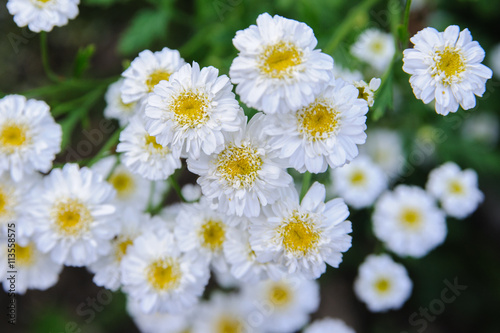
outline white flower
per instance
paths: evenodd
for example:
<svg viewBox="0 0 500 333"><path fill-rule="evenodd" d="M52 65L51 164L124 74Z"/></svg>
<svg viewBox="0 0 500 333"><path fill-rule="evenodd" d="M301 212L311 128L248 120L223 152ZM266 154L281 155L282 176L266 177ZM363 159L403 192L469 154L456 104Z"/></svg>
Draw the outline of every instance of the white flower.
<svg viewBox="0 0 500 333"><path fill-rule="evenodd" d="M479 113L473 115L467 119L466 119L462 128L462 136L467 140L471 140L480 142L493 147L495 146L498 140L499 136L499 126L498 117L493 113Z"/></svg>
<svg viewBox="0 0 500 333"><path fill-rule="evenodd" d="M334 192L344 199L347 204L357 209L367 207L373 204L378 197L388 186L387 176L379 166L375 164L366 156L359 156L350 163L332 170L332 180Z"/></svg>
<svg viewBox="0 0 500 333"><path fill-rule="evenodd" d="M365 303L370 311L375 312L383 312L392 309L399 309L408 298L410 297L413 285L404 266L395 262L386 254L380 255L369 255L360 266L358 271L358 275L355 281L354 290L358 298Z"/></svg>
<svg viewBox="0 0 500 333"><path fill-rule="evenodd" d="M500 44L496 44L490 51L489 55L489 59L490 59L489 63L493 70L493 74L497 77L496 78L500 79Z"/></svg>
<svg viewBox="0 0 500 333"><path fill-rule="evenodd" d="M347 235L352 231L351 222L345 220L349 214L348 209L342 199L333 199L324 204L325 196L325 186L316 182L311 187L299 205L298 193L292 188L287 196L270 207L266 207L263 211L268 220L255 220L250 227L250 243L259 261L264 262L273 260L288 270L289 274L298 273L309 279L318 278L326 269L326 263L333 267L338 267L342 259L342 253L348 250L351 246L351 236Z"/></svg>
<svg viewBox="0 0 500 333"><path fill-rule="evenodd" d="M358 153L357 145L365 143L366 115L368 110L367 103L363 100L358 98L358 89L339 78L330 82L322 93L318 95L312 103L294 112L283 115L275 115L267 116L266 132L272 137L273 148L280 149L280 158L289 160L289 165L301 172L308 171L314 173L324 173L329 166L338 167L352 160Z"/></svg>
<svg viewBox="0 0 500 333"><path fill-rule="evenodd" d="M79 14L78 7L80 0L8 0L7 4L7 8L10 14L14 16L15 23L20 27L28 26L30 30L34 32L47 31L47 32L52 30L54 26L60 27L66 25L69 19L73 19Z"/></svg>
<svg viewBox="0 0 500 333"><path fill-rule="evenodd" d="M236 91L246 105L268 113L285 113L302 107L313 102L315 96L332 77L333 59L319 50L314 50L317 44L312 29L305 24L276 15L272 17L265 12L257 18L257 24L238 32L232 42L239 52L238 57L234 59L229 72L232 82L237 85Z"/></svg>
<svg viewBox="0 0 500 333"><path fill-rule="evenodd" d="M50 252L51 258L57 263L62 263L69 266L83 266L96 261L99 256L107 254L110 250L109 240L113 238L118 231L118 227L111 217L116 208L110 204L115 194L111 186L104 181L100 175L96 174L86 167L79 169L77 164L67 164L61 169L53 169L51 173L43 179L43 183L31 193L31 206L29 212L32 218L37 221L37 227L33 236L38 248L44 253Z"/></svg>
<svg viewBox="0 0 500 333"><path fill-rule="evenodd" d="M112 83L109 87L105 95L105 99L107 104L106 108L104 110L104 117L109 118L117 119L122 127L128 124L130 118L134 116L138 112L137 102L132 102L125 104L122 100L121 93L121 89L125 80L121 79L116 82Z"/></svg>
<svg viewBox="0 0 500 333"><path fill-rule="evenodd" d="M199 185L195 184L185 184L181 189L181 193L186 200L189 201L196 201L200 199L202 195L201 187Z"/></svg>
<svg viewBox="0 0 500 333"><path fill-rule="evenodd" d="M473 108L476 104L475 95L481 97L485 91L486 80L492 77L492 71L481 63L485 56L485 52L476 41L472 41L472 37L468 29L459 32L459 26L448 26L444 32L440 32L430 27L423 29L410 39L414 45L413 49L404 50L403 70L411 75L410 82L415 96L426 104L435 99L435 109L438 114L446 115L450 112L456 112L459 105L465 110Z"/></svg>
<svg viewBox="0 0 500 333"><path fill-rule="evenodd" d="M149 50L145 50L139 53L138 57L133 60L128 68L121 74L124 78L123 86L121 87L122 97L122 101L127 104L134 102L144 102L147 97L148 93L152 92L155 86L163 80L168 81L171 75L181 68L186 62L180 57L180 53L176 50L172 50L166 47L160 51L154 52Z"/></svg>
<svg viewBox="0 0 500 333"><path fill-rule="evenodd" d="M362 80L353 82L352 84L357 88L359 93L358 98L364 99L367 103L369 107L372 107L374 103L374 95L376 90L380 87L381 81L379 78L372 78L368 85L366 82Z"/></svg>
<svg viewBox="0 0 500 333"><path fill-rule="evenodd" d="M363 80L363 76L360 71L355 70L351 70L343 67L335 63L333 67L333 74L334 78L340 78L349 83L352 84L356 81L358 81Z"/></svg>
<svg viewBox="0 0 500 333"><path fill-rule="evenodd" d="M276 281L270 280L260 282L255 285L246 285L243 291L246 298L260 310L265 319L261 327L264 331L274 333L285 333L297 331L309 321L309 315L317 310L320 302L319 286L316 281L303 280L297 277L292 277Z"/></svg>
<svg viewBox="0 0 500 333"><path fill-rule="evenodd" d="M179 249L172 233L165 228L151 231L147 231L137 238L122 259L121 268L122 282L125 290L129 295L140 303L140 308L144 313L167 312L174 314L179 314L192 307L198 302L198 298L203 292L209 278L209 272L207 262L200 257L196 257L183 253Z"/></svg>
<svg viewBox="0 0 500 333"><path fill-rule="evenodd" d="M161 81L149 96L145 110L146 118L146 128L149 133L157 138L157 142L164 146L170 145L175 149L182 151L182 157L189 157L197 159L202 151L209 156L224 145L224 133L239 131L243 120L243 112L235 98L229 78L225 75L218 76L218 70L213 67L205 67L201 69L197 63L193 61L193 65L187 64L181 67L178 72L172 74L169 81Z"/></svg>
<svg viewBox="0 0 500 333"><path fill-rule="evenodd" d="M384 242L388 249L400 256L411 256L417 258L422 257L445 240L447 233L445 214L437 207L433 198L422 189L416 186L399 185L391 192L387 192L382 195L376 203L373 218L373 226L375 235Z"/></svg>
<svg viewBox="0 0 500 333"><path fill-rule="evenodd" d="M373 162L374 162L382 168L391 179L396 178L401 172L406 160L405 161L402 139L398 132L391 130L378 128L367 132L367 136L366 143L360 148L361 152L370 156Z"/></svg>
<svg viewBox="0 0 500 333"><path fill-rule="evenodd" d="M35 171L48 172L51 168L56 154L60 152L61 147L62 133L61 126L54 121L49 111L49 107L45 102L32 99L28 100L23 96L17 95L8 95L0 100L0 174L5 171L9 171L13 180L17 182L21 180L25 174L30 174Z"/></svg>
<svg viewBox="0 0 500 333"><path fill-rule="evenodd" d="M435 169L430 172L426 188L428 192L440 201L444 210L448 215L459 219L463 219L475 211L478 205L483 201L484 197L483 193L478 189L477 178L477 174L473 169L461 170L459 166L452 162L448 162Z"/></svg>
<svg viewBox="0 0 500 333"><path fill-rule="evenodd" d="M155 180L166 179L173 174L175 170L181 167L180 155L180 151L174 150L167 146L163 146L159 144L154 136L149 135L144 126L144 120L139 114L131 119L127 126L120 135L120 142L117 147L116 151L124 153L121 158L122 162L133 172L138 174L150 180Z"/></svg>
<svg viewBox="0 0 500 333"><path fill-rule="evenodd" d="M256 114L247 125L245 120L240 131L228 134L225 146L220 152L210 155L202 154L199 160L188 158L187 163L190 171L200 176L197 181L201 187L204 195L215 202L219 209L229 215L248 216L258 216L260 212L260 207L272 203L280 198L283 190L287 188L292 181L291 176L286 172L285 165L282 160L278 159L268 142L267 137L262 131L266 117L262 114Z"/></svg>
<svg viewBox="0 0 500 333"><path fill-rule="evenodd" d="M354 329L346 325L343 321L339 319L335 319L326 317L315 321L308 326L304 331L304 333L325 333L329 332L334 333L355 333Z"/></svg>
<svg viewBox="0 0 500 333"><path fill-rule="evenodd" d="M385 71L391 62L395 52L395 42L392 34L373 28L365 30L359 37L357 41L351 46L351 53L361 60L369 64L379 72Z"/></svg>

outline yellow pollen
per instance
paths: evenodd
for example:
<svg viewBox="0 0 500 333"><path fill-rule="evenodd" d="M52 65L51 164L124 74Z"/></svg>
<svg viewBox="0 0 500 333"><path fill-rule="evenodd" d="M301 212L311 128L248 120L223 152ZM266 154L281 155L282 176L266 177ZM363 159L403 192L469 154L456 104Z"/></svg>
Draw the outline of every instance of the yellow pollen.
<svg viewBox="0 0 500 333"><path fill-rule="evenodd" d="M463 72L464 72L466 68L464 60L461 54L458 50L451 47L446 47L444 50L436 52L437 60L436 62L437 74L441 75L444 74L443 83L449 84Z"/></svg>
<svg viewBox="0 0 500 333"><path fill-rule="evenodd" d="M133 240L129 239L119 239L115 241L115 257L118 262L120 262L123 257L127 252L128 247L133 244Z"/></svg>
<svg viewBox="0 0 500 333"><path fill-rule="evenodd" d="M153 91L155 86L161 81L164 80L168 81L170 76L173 73L168 72L164 70L157 70L150 74L150 75L146 81L146 84L148 88L148 91L151 92Z"/></svg>
<svg viewBox="0 0 500 333"><path fill-rule="evenodd" d="M375 288L378 293L385 293L389 291L391 287L391 284L389 280L385 278L379 278L374 284Z"/></svg>
<svg viewBox="0 0 500 333"><path fill-rule="evenodd" d="M10 123L5 125L0 131L0 150L4 148L7 152L11 153L25 144L28 140L26 126L22 125Z"/></svg>
<svg viewBox="0 0 500 333"><path fill-rule="evenodd" d="M218 319L216 332L219 333L243 333L244 331L244 326L240 320L239 319L230 317L226 315L227 316L222 316L219 320Z"/></svg>
<svg viewBox="0 0 500 333"><path fill-rule="evenodd" d="M7 209L6 208L7 204L7 200L1 188L0 189L0 216L4 215Z"/></svg>
<svg viewBox="0 0 500 333"><path fill-rule="evenodd" d="M292 43L279 42L276 44L267 46L262 53L260 57L260 65L259 67L262 73L271 78L277 78L292 77L294 68L302 63L302 52Z"/></svg>
<svg viewBox="0 0 500 333"><path fill-rule="evenodd" d="M374 40L370 45L371 51L375 53L381 53L383 50L383 43L379 40Z"/></svg>
<svg viewBox="0 0 500 333"><path fill-rule="evenodd" d="M263 163L261 157L257 154L257 150L249 146L244 146L240 147L234 146L229 146L219 154L217 165L217 173L230 184L229 185L235 188L247 188L251 187L258 176L258 172L261 168Z"/></svg>
<svg viewBox="0 0 500 333"><path fill-rule="evenodd" d="M269 299L273 305L278 306L284 306L290 303L292 296L290 291L289 288L281 283L274 283L270 289L269 292Z"/></svg>
<svg viewBox="0 0 500 333"><path fill-rule="evenodd" d="M364 173L360 170L355 170L350 176L350 180L351 184L356 186L358 185L362 185L366 182L366 178Z"/></svg>
<svg viewBox="0 0 500 333"><path fill-rule="evenodd" d="M16 243L15 246L15 261L17 265L26 267L31 265L34 262L35 258L34 259L35 251L35 247L33 243L29 243L28 245L24 247Z"/></svg>
<svg viewBox="0 0 500 333"><path fill-rule="evenodd" d="M68 199L64 201L61 201L54 205L51 216L55 220L55 224L59 232L67 236L74 235L87 231L93 219L90 212L86 206L77 199Z"/></svg>
<svg viewBox="0 0 500 333"><path fill-rule="evenodd" d="M124 109L127 113L131 113L134 109L137 103L135 102L128 103L124 103L121 98L120 96L118 99L119 100L119 104L123 110Z"/></svg>
<svg viewBox="0 0 500 333"><path fill-rule="evenodd" d="M300 214L299 212L295 211L292 215L284 220L285 224L281 226L278 232L283 237L283 245L286 251L299 255L305 255L315 248L320 238L318 231L314 230L314 226L312 224L312 218L309 214L305 213Z"/></svg>
<svg viewBox="0 0 500 333"><path fill-rule="evenodd" d="M177 262L170 258L165 259L161 259L154 262L147 268L147 279L151 286L158 291L168 291L173 289L177 287L180 283L181 273L180 266Z"/></svg>
<svg viewBox="0 0 500 333"><path fill-rule="evenodd" d="M461 195L465 193L464 187L463 186L461 182L457 180L452 180L449 184L449 192L456 195Z"/></svg>
<svg viewBox="0 0 500 333"><path fill-rule="evenodd" d="M202 246L208 248L212 251L217 251L221 250L225 239L225 228L222 222L220 221L209 220L202 226L201 230Z"/></svg>
<svg viewBox="0 0 500 333"><path fill-rule="evenodd" d="M186 91L178 95L176 99L172 102L172 106L171 108L174 113L175 119L180 126L192 128L205 124L209 117L208 111L209 103L208 97L203 93L198 93L190 91Z"/></svg>
<svg viewBox="0 0 500 333"><path fill-rule="evenodd" d="M145 143L146 147L150 146L150 144L152 144L154 149L159 150L164 148L163 146L157 143L156 138L156 137L150 135L146 135L145 138Z"/></svg>
<svg viewBox="0 0 500 333"><path fill-rule="evenodd" d="M369 93L367 91L366 93L366 88L361 86L362 87L357 87L358 91L358 98L363 100L368 101L369 97Z"/></svg>
<svg viewBox="0 0 500 333"><path fill-rule="evenodd" d="M109 181L115 189L117 193L117 197L121 199L127 198L129 196L134 192L135 188L135 182L132 176L126 172L122 171L120 172L114 172L109 179Z"/></svg>
<svg viewBox="0 0 500 333"><path fill-rule="evenodd" d="M421 214L418 210L411 208L407 208L403 209L400 215L400 219L403 224L408 227L414 228L418 227L421 223L422 222L422 218Z"/></svg>
<svg viewBox="0 0 500 333"><path fill-rule="evenodd" d="M339 116L336 111L321 101L315 101L315 102L299 110L297 113L299 131L310 141L314 141L327 138L336 132L339 126L338 125Z"/></svg>

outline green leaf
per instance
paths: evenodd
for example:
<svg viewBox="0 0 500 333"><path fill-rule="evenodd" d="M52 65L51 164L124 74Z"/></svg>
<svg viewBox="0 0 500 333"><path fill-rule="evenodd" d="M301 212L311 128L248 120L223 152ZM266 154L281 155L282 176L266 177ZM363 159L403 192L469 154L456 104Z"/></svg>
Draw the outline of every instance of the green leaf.
<svg viewBox="0 0 500 333"><path fill-rule="evenodd" d="M95 52L95 46L92 44L84 48L79 49L74 62L73 71L73 77L78 78L80 78L82 75L88 68L90 64L91 59Z"/></svg>

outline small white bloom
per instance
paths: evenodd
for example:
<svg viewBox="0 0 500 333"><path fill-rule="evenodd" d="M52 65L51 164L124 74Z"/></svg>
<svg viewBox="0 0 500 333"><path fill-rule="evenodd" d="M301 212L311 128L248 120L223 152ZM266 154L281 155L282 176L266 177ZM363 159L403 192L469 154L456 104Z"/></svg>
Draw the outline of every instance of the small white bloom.
<svg viewBox="0 0 500 333"><path fill-rule="evenodd" d="M266 207L263 211L267 219L262 220L253 220L254 223L250 226L250 244L260 262L275 261L288 270L289 274L298 273L309 279L317 279L326 269L326 263L333 267L338 267L342 259L342 253L348 250L351 246L351 236L347 235L352 231L351 222L345 220L349 214L348 209L342 199L333 199L324 204L325 196L325 188L322 184L315 182L300 203L298 193L293 189L283 198L270 207Z"/></svg>
<svg viewBox="0 0 500 333"><path fill-rule="evenodd" d="M334 78L340 78L347 82L353 85L355 81L358 81L363 80L363 76L360 71L355 70L351 70L343 67L335 63L333 67L333 74Z"/></svg>
<svg viewBox="0 0 500 333"><path fill-rule="evenodd" d="M313 102L315 96L332 77L333 59L329 56L315 49L317 41L311 28L305 24L276 15L272 17L265 12L257 18L257 24L238 32L232 42L239 52L238 57L234 59L229 71L232 82L237 85L236 90L245 104L258 110L268 113L286 113L292 110L296 110Z"/></svg>
<svg viewBox="0 0 500 333"><path fill-rule="evenodd" d="M373 215L373 226L375 235L384 242L388 249L400 256L410 256L418 258L422 257L439 245L445 240L447 233L445 214L437 207L433 198L422 189L416 186L398 185L393 191L384 193L379 199L375 205L375 209Z"/></svg>
<svg viewBox="0 0 500 333"><path fill-rule="evenodd" d="M357 297L366 304L369 310L373 312L384 312L391 309L399 309L410 296L413 285L404 266L395 262L386 254L380 255L369 255L360 266L358 271L358 275L355 281L354 288Z"/></svg>
<svg viewBox="0 0 500 333"><path fill-rule="evenodd" d="M170 77L169 81L162 81L154 88L154 92L150 94L145 108L146 122L146 128L149 133L157 138L157 142L164 146L170 145L175 149L182 151L181 157L199 158L200 152L210 155L223 146L225 133L239 131L243 120L243 112L235 98L229 78L225 75L218 76L218 70L213 67L205 67L201 69L197 63L193 61L193 65L186 64Z"/></svg>
<svg viewBox="0 0 500 333"><path fill-rule="evenodd" d="M139 114L131 119L127 126L120 135L120 142L117 147L116 151L124 153L121 159L123 164L127 166L131 171L140 175L150 180L155 180L166 179L173 174L175 170L181 167L180 155L180 151L174 150L167 146L163 146L157 142L156 138L148 133L145 128L143 119Z"/></svg>
<svg viewBox="0 0 500 333"><path fill-rule="evenodd" d="M344 199L347 204L357 209L367 207L373 204L378 197L388 186L388 182L387 177L383 170L366 156L359 156L351 162L341 167L332 170L333 181L333 188L334 192Z"/></svg>
<svg viewBox="0 0 500 333"><path fill-rule="evenodd" d="M109 118L117 119L122 127L128 124L130 118L134 116L138 112L137 102L133 102L125 104L122 100L121 93L121 89L125 80L121 79L116 82L112 83L109 87L105 95L105 99L107 104L106 108L104 110L104 117Z"/></svg>
<svg viewBox="0 0 500 333"><path fill-rule="evenodd" d="M56 154L60 152L61 147L62 133L61 126L54 121L49 111L49 107L45 102L32 99L28 100L23 96L17 95L8 95L0 100L0 174L5 171L9 171L13 180L17 182L21 180L25 174L31 174L35 171L48 172L51 168Z"/></svg>
<svg viewBox="0 0 500 333"><path fill-rule="evenodd" d="M472 41L472 37L468 29L459 32L459 27L454 25L446 28L445 32L440 32L430 27L423 29L410 39L415 48L404 50L403 70L411 75L410 82L415 96L426 104L434 100L436 112L442 115L446 115L450 112L457 112L459 104L465 110L475 107L476 103L475 95L481 97L485 91L486 80L492 78L492 70L481 64L486 54L477 41Z"/></svg>
<svg viewBox="0 0 500 333"><path fill-rule="evenodd" d="M379 72L385 71L391 62L395 52L395 43L394 38L391 33L386 33L380 30L373 28L365 30L359 37L357 41L351 46L351 53L359 59L369 64Z"/></svg>
<svg viewBox="0 0 500 333"><path fill-rule="evenodd" d="M475 211L478 205L483 201L484 197L483 193L478 189L477 178L477 174L473 169L461 170L459 166L452 162L448 162L435 169L430 172L426 188L428 192L440 201L444 210L448 215L459 219L463 219Z"/></svg>
<svg viewBox="0 0 500 333"><path fill-rule="evenodd" d="M181 68L186 63L180 56L179 51L170 49L166 47L160 51L154 52L147 50L142 51L131 63L129 67L121 74L124 78L123 86L121 87L122 101L126 104L134 102L144 102L147 97L148 93L152 92L155 86L163 80L168 81L171 75Z"/></svg>
<svg viewBox="0 0 500 333"><path fill-rule="evenodd" d="M359 93L358 98L360 98L366 101L369 107L372 107L374 103L374 95L376 90L380 87L381 81L379 78L372 78L368 84L364 81L362 80L353 82L353 85L357 88Z"/></svg>
<svg viewBox="0 0 500 333"><path fill-rule="evenodd" d="M361 152L370 156L373 162L374 162L382 168L391 179L396 178L401 172L406 160L404 155L402 139L398 132L391 130L378 128L380 129L371 130L367 132L367 136L366 143L360 148Z"/></svg>
<svg viewBox="0 0 500 333"><path fill-rule="evenodd" d="M60 27L66 25L69 19L75 19L79 12L78 7L80 0L8 0L7 4L7 8L10 14L14 16L15 23L20 27L28 26L31 31L36 32L46 31L48 32L52 30L54 26Z"/></svg>
<svg viewBox="0 0 500 333"><path fill-rule="evenodd" d="M304 333L325 333L329 332L334 333L355 333L354 329L346 325L343 321L339 319L335 319L326 317L322 319L317 320L310 324L304 331Z"/></svg>
<svg viewBox="0 0 500 333"><path fill-rule="evenodd" d="M498 117L492 113L479 113L473 115L467 119L466 119L462 128L462 136L467 140L472 140L487 144L494 147L498 141L500 128L499 127Z"/></svg>
<svg viewBox="0 0 500 333"><path fill-rule="evenodd" d="M181 193L186 200L189 201L196 201L200 199L202 194L201 188L199 185L195 184L186 184L181 188Z"/></svg>

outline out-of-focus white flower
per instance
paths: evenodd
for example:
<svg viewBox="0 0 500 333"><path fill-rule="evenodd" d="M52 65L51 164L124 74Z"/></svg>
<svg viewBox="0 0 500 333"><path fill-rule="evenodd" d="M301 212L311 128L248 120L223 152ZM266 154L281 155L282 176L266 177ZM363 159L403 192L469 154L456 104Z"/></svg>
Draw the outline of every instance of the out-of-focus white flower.
<svg viewBox="0 0 500 333"><path fill-rule="evenodd" d="M391 179L395 178L400 174L405 162L402 139L398 132L387 129L375 129L367 132L367 136L366 143L360 148L361 153L369 155L373 161L382 168Z"/></svg>
<svg viewBox="0 0 500 333"><path fill-rule="evenodd" d="M354 329L346 325L342 320L338 319L328 318L329 317L317 320L312 323L306 328L305 327L304 333L325 333L329 332L334 333L355 333Z"/></svg>
<svg viewBox="0 0 500 333"><path fill-rule="evenodd" d="M356 70L352 70L345 68L344 68L336 63L335 63L333 67L333 74L334 78L340 78L347 82L353 85L355 81L358 81L363 80L363 76L360 72Z"/></svg>
<svg viewBox="0 0 500 333"><path fill-rule="evenodd" d="M364 81L362 80L353 82L353 85L357 88L359 93L358 98L362 99L366 101L369 107L372 107L374 103L374 95L376 90L380 87L381 81L379 78L372 78L368 84Z"/></svg>
<svg viewBox="0 0 500 333"><path fill-rule="evenodd" d="M462 128L462 136L468 140L473 140L484 143L488 145L495 146L498 140L499 134L499 123L498 118L495 114L491 113L479 113L471 116L470 118L466 119Z"/></svg>
<svg viewBox="0 0 500 333"><path fill-rule="evenodd" d="M189 201L196 201L200 199L202 195L201 187L199 185L195 184L185 184L181 189L181 193L186 200Z"/></svg>
<svg viewBox="0 0 500 333"><path fill-rule="evenodd" d="M489 63L493 71L493 76L494 74L496 78L500 79L500 44L496 44L490 51L489 56Z"/></svg>
<svg viewBox="0 0 500 333"><path fill-rule="evenodd" d="M109 118L117 119L122 127L128 124L130 118L134 116L138 112L137 102L133 102L125 104L122 99L121 94L121 89L125 80L121 79L116 82L112 83L109 87L105 95L105 99L107 104L106 108L104 110L104 117Z"/></svg>
<svg viewBox="0 0 500 333"><path fill-rule="evenodd" d="M390 34L374 28L365 30L359 37L357 41L351 46L351 53L361 60L369 64L379 72L385 71L391 62L395 52L395 46L394 37Z"/></svg>

